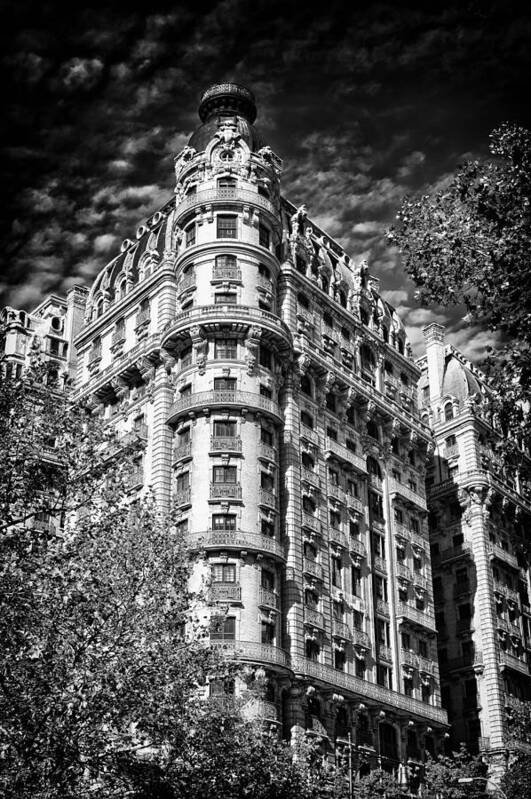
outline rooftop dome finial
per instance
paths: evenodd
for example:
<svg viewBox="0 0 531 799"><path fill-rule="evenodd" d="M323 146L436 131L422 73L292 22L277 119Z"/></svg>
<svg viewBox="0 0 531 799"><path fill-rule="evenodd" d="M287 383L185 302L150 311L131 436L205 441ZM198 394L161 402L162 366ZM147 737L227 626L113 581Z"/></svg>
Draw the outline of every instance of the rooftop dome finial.
<svg viewBox="0 0 531 799"><path fill-rule="evenodd" d="M242 116L251 124L255 121L257 113L255 99L253 93L245 87L234 83L224 83L222 84L215 84L207 89L202 95L199 110L199 117L203 123L216 113L231 114Z"/></svg>

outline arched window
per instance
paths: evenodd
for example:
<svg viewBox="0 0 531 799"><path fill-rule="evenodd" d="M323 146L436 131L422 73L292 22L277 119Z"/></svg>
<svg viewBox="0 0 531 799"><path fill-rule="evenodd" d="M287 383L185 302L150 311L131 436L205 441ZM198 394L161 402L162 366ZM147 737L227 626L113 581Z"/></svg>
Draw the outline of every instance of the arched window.
<svg viewBox="0 0 531 799"><path fill-rule="evenodd" d="M390 342L389 341L389 331L387 327L388 326L382 325L381 331L383 340L386 343Z"/></svg>
<svg viewBox="0 0 531 799"><path fill-rule="evenodd" d="M104 308L104 302L103 297L100 297L97 301L95 307L95 313L94 311L95 318L99 318L103 314Z"/></svg>
<svg viewBox="0 0 531 799"><path fill-rule="evenodd" d="M308 375L304 375L301 379L301 392L312 398L313 395L312 382Z"/></svg>
<svg viewBox="0 0 531 799"><path fill-rule="evenodd" d="M362 345L360 349L361 366L364 371L370 372L375 369L375 358L373 353L371 349L366 345Z"/></svg>
<svg viewBox="0 0 531 799"><path fill-rule="evenodd" d="M454 418L453 406L452 402L447 402L444 406L444 417L445 421L448 421Z"/></svg>
<svg viewBox="0 0 531 799"><path fill-rule="evenodd" d="M347 296L344 290L340 290L339 293L339 301L342 307L347 308Z"/></svg>

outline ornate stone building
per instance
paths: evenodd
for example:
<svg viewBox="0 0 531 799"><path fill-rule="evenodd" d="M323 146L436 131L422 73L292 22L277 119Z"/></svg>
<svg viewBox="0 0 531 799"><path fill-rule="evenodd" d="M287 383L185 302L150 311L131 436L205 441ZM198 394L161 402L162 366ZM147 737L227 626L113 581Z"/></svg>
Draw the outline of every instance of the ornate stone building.
<svg viewBox="0 0 531 799"><path fill-rule="evenodd" d="M304 205L297 209L280 195L281 161L262 140L253 125L257 111L252 93L242 87L223 83L204 92L199 111L202 123L175 161L175 196L122 243L121 252L102 270L89 291L84 323L74 338L78 354L75 390L90 398L96 411L125 435L136 429L141 441L130 491L151 486L161 503L177 503L181 532L202 555L195 580L209 579L210 613L219 605L226 612L223 623L212 626L211 638L232 657L246 663L246 680L260 683L262 698L253 709L289 736L307 731L328 746L350 745L356 767L410 765L417 773L425 750L438 749L446 729L446 713L441 707L424 478L430 431L418 413L416 387L420 372L412 357L402 324L364 264L354 264L335 241L310 220Z"/></svg>
<svg viewBox="0 0 531 799"><path fill-rule="evenodd" d="M422 372L419 388L423 419L430 422L436 439L436 452L429 478L430 533L443 705L448 711L453 742L466 741L472 750L479 748L494 757L505 755L506 745L504 734L507 710L516 699L531 699L531 614L529 565L521 545L528 534L531 516L531 494L518 475L506 474L491 446L498 436L482 410L481 401L486 389L484 376L455 349L444 342L444 328L432 323L424 330L428 355L419 362Z"/></svg>

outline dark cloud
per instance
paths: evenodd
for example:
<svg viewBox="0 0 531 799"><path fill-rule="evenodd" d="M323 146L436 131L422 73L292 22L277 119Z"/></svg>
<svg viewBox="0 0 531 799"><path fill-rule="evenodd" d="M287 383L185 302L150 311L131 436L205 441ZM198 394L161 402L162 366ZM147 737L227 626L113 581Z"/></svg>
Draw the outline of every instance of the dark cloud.
<svg viewBox="0 0 531 799"><path fill-rule="evenodd" d="M172 154L180 150L197 123L196 110L199 93L212 82L238 79L253 88L259 101L259 126L285 164L284 191L295 203L307 202L311 214L356 257L367 257L390 297L395 297L417 339L424 312L417 309L395 253L385 245L385 232L403 195L441 184L465 154L485 153L490 129L506 118L530 125L527 104L531 21L516 2L497 0L357 4L332 0L319 6L287 0L185 0L181 2L120 3L116 2L60 5L56 0L38 4L13 0L6 3L0 40L4 73L2 138L3 208L0 218L2 245L2 302L29 306L50 290L62 291L77 281L90 281L124 238L172 192ZM456 315L449 318L458 336L464 338Z"/></svg>

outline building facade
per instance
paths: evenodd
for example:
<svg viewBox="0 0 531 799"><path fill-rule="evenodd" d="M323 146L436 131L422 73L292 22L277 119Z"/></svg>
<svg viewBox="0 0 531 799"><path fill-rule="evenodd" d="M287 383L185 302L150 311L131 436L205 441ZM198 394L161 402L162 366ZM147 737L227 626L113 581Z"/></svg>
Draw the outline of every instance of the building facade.
<svg viewBox="0 0 531 799"><path fill-rule="evenodd" d="M427 512L424 481L431 434L418 411L416 385L422 370L414 363L403 326L363 264L355 265L337 243L309 219L305 206L296 208L280 195L281 161L255 130L256 106L251 92L231 83L206 90L199 109L201 124L175 162L175 197L137 229L135 237L124 241L119 254L101 271L87 295L83 325L71 328L77 353L75 388L124 437L136 430L140 443L130 491L151 487L162 504L178 506L182 534L202 554L194 579L198 585L207 580L211 613L222 607L223 621L212 626L211 637L231 657L246 663L246 680L257 680L263 688L254 710L289 736L307 733L320 737L324 747L351 746L353 761L361 769L409 762L413 776L420 769L424 751L436 751L446 733L446 713L441 707ZM235 690L246 688L243 677Z"/></svg>
<svg viewBox="0 0 531 799"><path fill-rule="evenodd" d="M501 764L504 760L507 746L505 736L507 712L515 701L531 699L531 638L530 573L524 544L531 519L531 493L518 474L507 474L493 448L498 435L482 409L481 399L487 390L484 376L456 350L444 342L444 329L437 323L425 328L426 356L418 363L422 371L419 387L422 416L432 426L436 442L435 456L429 476L429 499L434 592L442 688L443 705L448 711L453 742L465 741L471 750L484 751Z"/></svg>

